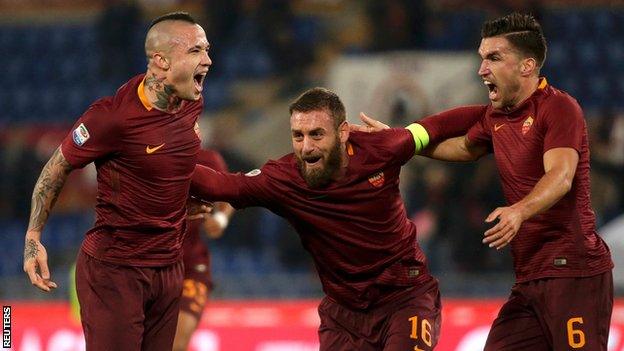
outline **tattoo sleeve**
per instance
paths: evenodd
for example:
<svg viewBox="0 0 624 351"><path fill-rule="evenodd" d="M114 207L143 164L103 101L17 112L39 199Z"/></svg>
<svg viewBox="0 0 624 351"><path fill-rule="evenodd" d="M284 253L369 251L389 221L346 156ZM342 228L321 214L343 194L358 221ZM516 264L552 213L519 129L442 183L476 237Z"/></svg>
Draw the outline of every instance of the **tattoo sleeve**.
<svg viewBox="0 0 624 351"><path fill-rule="evenodd" d="M35 185L32 197L30 218L28 230L41 231L49 216L49 214L55 203L61 191L68 176L72 169L71 165L65 159L59 147L54 153L43 169ZM28 251L28 243L26 249ZM34 249L36 251L36 245Z"/></svg>

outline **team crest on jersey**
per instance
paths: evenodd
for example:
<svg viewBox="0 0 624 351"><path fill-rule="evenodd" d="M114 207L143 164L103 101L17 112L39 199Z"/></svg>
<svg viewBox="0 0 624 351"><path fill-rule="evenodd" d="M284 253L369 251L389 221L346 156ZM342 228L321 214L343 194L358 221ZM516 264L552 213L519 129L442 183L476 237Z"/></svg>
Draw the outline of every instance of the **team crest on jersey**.
<svg viewBox="0 0 624 351"><path fill-rule="evenodd" d="M534 120L532 116L529 116L524 122L522 126L522 133L523 135L527 133L529 131L533 124Z"/></svg>
<svg viewBox="0 0 624 351"><path fill-rule="evenodd" d="M89 139L90 135L87 129L83 123L81 123L73 132L73 140L76 145L81 146Z"/></svg>
<svg viewBox="0 0 624 351"><path fill-rule="evenodd" d="M255 169L246 173L245 176L250 177L252 177L257 176L261 174L261 170L259 169Z"/></svg>
<svg viewBox="0 0 624 351"><path fill-rule="evenodd" d="M378 188L383 186L385 180L383 171L380 171L369 177L368 180L371 185Z"/></svg>

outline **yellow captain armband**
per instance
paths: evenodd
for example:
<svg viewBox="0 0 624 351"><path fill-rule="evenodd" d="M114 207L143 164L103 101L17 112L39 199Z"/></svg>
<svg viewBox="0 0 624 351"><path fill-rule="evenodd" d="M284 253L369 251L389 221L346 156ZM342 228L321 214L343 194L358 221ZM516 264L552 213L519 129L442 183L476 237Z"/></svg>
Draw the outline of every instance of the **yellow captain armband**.
<svg viewBox="0 0 624 351"><path fill-rule="evenodd" d="M426 148L429 142L429 136L427 130L421 125L417 123L413 123L404 128L410 131L414 139L415 145L415 154Z"/></svg>

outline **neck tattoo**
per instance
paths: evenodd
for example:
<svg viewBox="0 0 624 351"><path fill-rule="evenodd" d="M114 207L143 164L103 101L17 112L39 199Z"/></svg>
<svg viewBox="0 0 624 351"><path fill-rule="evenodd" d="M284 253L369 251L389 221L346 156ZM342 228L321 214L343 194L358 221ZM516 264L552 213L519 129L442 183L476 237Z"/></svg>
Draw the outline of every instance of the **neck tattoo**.
<svg viewBox="0 0 624 351"><path fill-rule="evenodd" d="M166 78L159 78L154 74L150 74L152 75L145 78L145 86L148 90L156 95L156 101L152 103L160 110L171 113L179 110L182 101L179 97L175 96L173 86L164 82Z"/></svg>

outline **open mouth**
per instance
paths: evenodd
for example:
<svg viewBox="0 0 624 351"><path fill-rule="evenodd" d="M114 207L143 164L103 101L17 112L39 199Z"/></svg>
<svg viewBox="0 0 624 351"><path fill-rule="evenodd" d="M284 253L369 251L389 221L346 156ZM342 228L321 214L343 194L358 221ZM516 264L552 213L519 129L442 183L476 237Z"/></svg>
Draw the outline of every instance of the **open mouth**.
<svg viewBox="0 0 624 351"><path fill-rule="evenodd" d="M320 162L321 158L320 156L315 156L311 157L307 157L303 158L303 159L307 166L311 166L315 165Z"/></svg>
<svg viewBox="0 0 624 351"><path fill-rule="evenodd" d="M206 76L207 72L203 72L205 73L199 73L194 75L193 78L195 84L195 88L196 88L198 92L202 92L203 88L203 83Z"/></svg>
<svg viewBox="0 0 624 351"><path fill-rule="evenodd" d="M498 97L498 88L495 84L488 80L483 80L484 84L485 84L489 91L489 99L492 100L496 100Z"/></svg>

